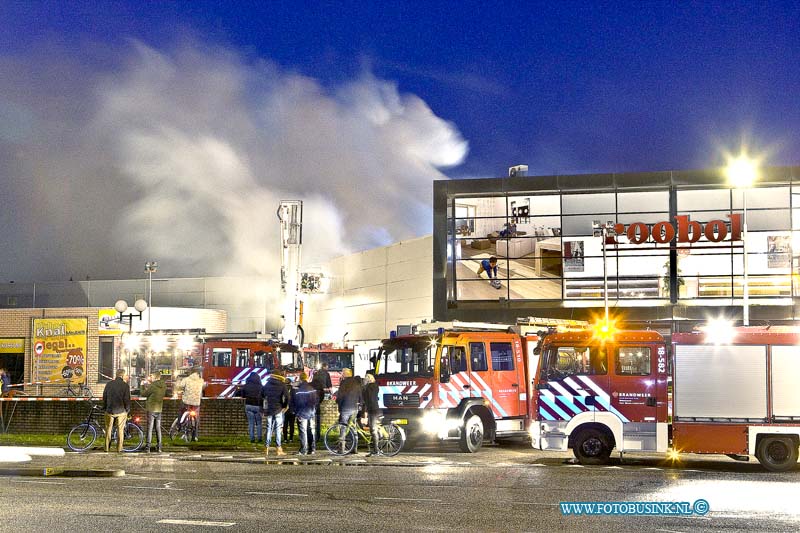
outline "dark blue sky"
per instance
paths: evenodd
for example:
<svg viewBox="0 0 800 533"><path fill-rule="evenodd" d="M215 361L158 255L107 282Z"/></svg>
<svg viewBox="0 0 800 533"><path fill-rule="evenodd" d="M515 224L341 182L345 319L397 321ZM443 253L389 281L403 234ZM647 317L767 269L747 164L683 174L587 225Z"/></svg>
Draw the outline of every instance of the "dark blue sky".
<svg viewBox="0 0 800 533"><path fill-rule="evenodd" d="M54 1L44 2L6 0L0 8L0 50L15 54L32 47L52 46L85 54L99 64L110 62L131 36L157 48L168 46L187 33L235 49L253 60L264 57L330 85L352 78L368 68L379 78L396 82L400 91L416 94L441 118L453 122L471 147L463 164L445 171L450 177L503 175L510 164L527 163L534 174L679 169L711 166L721 162L721 147L734 148L743 140L757 150L767 150L769 164L800 164L800 76L800 2L327 2L249 2L239 1L143 2Z"/></svg>

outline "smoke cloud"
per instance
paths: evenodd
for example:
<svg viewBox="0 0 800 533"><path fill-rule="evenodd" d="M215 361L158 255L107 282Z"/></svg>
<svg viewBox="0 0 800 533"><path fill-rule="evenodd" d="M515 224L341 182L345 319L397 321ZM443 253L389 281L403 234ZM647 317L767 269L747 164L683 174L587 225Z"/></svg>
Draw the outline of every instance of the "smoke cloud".
<svg viewBox="0 0 800 533"><path fill-rule="evenodd" d="M1 267L8 278L23 281L141 277L143 261L158 258L163 276L260 276L270 283L280 272L277 208L280 199L304 200L304 264L308 267L340 254L382 245L430 232L432 180L446 178L439 170L462 163L468 146L454 125L436 116L424 101L369 73L335 87L326 87L313 78L283 69L268 60L244 57L233 50L192 41L164 51L132 41L123 58L101 68L51 49L34 57L0 57L0 192L4 198Z"/></svg>

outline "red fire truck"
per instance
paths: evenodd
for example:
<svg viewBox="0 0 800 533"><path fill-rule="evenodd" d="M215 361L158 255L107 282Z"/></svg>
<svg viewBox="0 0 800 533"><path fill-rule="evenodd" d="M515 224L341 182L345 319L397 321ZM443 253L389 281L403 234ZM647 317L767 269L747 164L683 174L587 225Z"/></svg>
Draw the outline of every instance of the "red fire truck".
<svg viewBox="0 0 800 533"><path fill-rule="evenodd" d="M382 342L375 371L380 390L379 398L385 417L405 426L409 441L413 442L426 437L459 441L460 448L466 452L476 452L484 442L505 437L526 436L530 418L528 354L539 339L534 336L521 336L508 326L454 322L446 324L433 323L417 326L414 334L395 336Z"/></svg>
<svg viewBox="0 0 800 533"><path fill-rule="evenodd" d="M323 344L313 345L313 344L303 349L303 353L305 365L311 369L310 378L313 378L313 372L319 369L323 363L327 363L333 389L334 393L338 388L341 378L342 372L344 368L349 368L353 371L353 360L354 350L351 348L334 348L332 344Z"/></svg>
<svg viewBox="0 0 800 533"><path fill-rule="evenodd" d="M800 380L800 334L776 328L728 328L726 340L719 338L726 326L718 325L703 331L673 334L671 359L663 337L653 331L618 331L601 338L589 331L558 333L545 336L532 361L533 422L530 429L533 447L545 450L572 450L578 460L585 464L605 464L614 448L623 453L635 451L726 454L737 460L746 460L753 454L765 468L774 471L790 470L796 466L800 439L800 397L795 386ZM668 379L671 375L673 389L671 422L669 418Z"/></svg>
<svg viewBox="0 0 800 533"><path fill-rule="evenodd" d="M193 355L202 354L202 358L196 357L186 363L187 368L199 362L203 368L203 378L208 384L204 392L205 397L231 397L237 392L238 388L244 384L249 374L254 371L258 372L263 384L275 368L283 368L291 379L295 379L304 369L302 354L295 346L278 342L253 339L206 339L197 343Z"/></svg>

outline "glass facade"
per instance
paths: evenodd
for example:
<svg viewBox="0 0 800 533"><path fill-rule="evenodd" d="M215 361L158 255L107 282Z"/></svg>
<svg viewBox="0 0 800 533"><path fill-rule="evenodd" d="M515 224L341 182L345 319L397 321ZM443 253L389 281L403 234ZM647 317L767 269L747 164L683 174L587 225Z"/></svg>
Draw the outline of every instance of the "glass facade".
<svg viewBox="0 0 800 533"><path fill-rule="evenodd" d="M800 251L800 186L785 184L765 184L745 191L717 186L670 185L590 191L539 191L447 196L447 244L445 280L448 303L505 300L509 302L554 302L563 307L601 306L607 285L608 299L621 306L652 305L735 305L742 299L744 279L744 227L746 223L748 288L750 300L760 305L786 305L787 298L800 296L797 280L800 265L795 250ZM602 237L594 227L597 222L614 227L616 234L606 239L604 260Z"/></svg>

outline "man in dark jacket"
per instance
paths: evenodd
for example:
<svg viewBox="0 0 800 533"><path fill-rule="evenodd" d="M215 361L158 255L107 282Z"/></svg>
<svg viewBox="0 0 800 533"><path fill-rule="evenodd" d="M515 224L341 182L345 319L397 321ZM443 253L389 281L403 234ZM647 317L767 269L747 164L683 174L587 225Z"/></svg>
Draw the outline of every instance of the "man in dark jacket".
<svg viewBox="0 0 800 533"><path fill-rule="evenodd" d="M297 421L299 429L299 436L301 447L297 455L314 454L316 450L316 444L314 436L314 421L317 404L317 392L312 385L308 383L308 376L304 371L300 376L300 384L294 392L292 398L293 408Z"/></svg>
<svg viewBox="0 0 800 533"><path fill-rule="evenodd" d="M321 441L321 403L325 398L326 392L331 392L332 384L327 363L322 363L320 368L314 374L311 384L317 393L317 402L315 418L316 418L316 431L315 433L317 441Z"/></svg>
<svg viewBox="0 0 800 533"><path fill-rule="evenodd" d="M282 444L281 437L283 421L283 416L288 406L289 396L289 392L286 379L283 374L282 370L279 369L272 372L263 389L264 399L266 405L265 410L266 422L267 426L265 444L265 455L268 456L273 433L275 437L277 451L276 452L278 456L286 455L282 448Z"/></svg>
<svg viewBox="0 0 800 533"><path fill-rule="evenodd" d="M163 405L163 401L166 391L166 383L158 372L153 372L150 376L150 381L145 381L141 390L141 395L147 398L146 405L148 423L146 452L150 453L153 429L155 425L157 440L157 452L162 453L162 431L161 424Z"/></svg>
<svg viewBox="0 0 800 533"><path fill-rule="evenodd" d="M242 390L242 395L245 399L245 411L248 422L250 441L252 443L261 441L262 437L262 421L263 389L261 379L258 373L254 371L250 373Z"/></svg>
<svg viewBox="0 0 800 533"><path fill-rule="evenodd" d="M361 387L358 381L354 378L350 369L345 368L342 373L342 380L336 395L336 399L339 410L339 422L345 424L349 422L350 418L356 415L363 400Z"/></svg>
<svg viewBox="0 0 800 533"><path fill-rule="evenodd" d="M105 413L106 429L105 452L109 451L112 430L115 423L117 430L118 452L123 452L124 430L127 420L127 413L130 409L130 388L126 379L126 371L123 369L118 369L116 373L116 378L107 384L103 392L102 400Z"/></svg>
<svg viewBox="0 0 800 533"><path fill-rule="evenodd" d="M374 375L368 373L364 379L365 386L363 391L364 401L364 409L368 415L370 431L372 436L371 448L368 456L378 455L379 428L378 427L379 421L382 411L379 405L379 387L375 380Z"/></svg>

